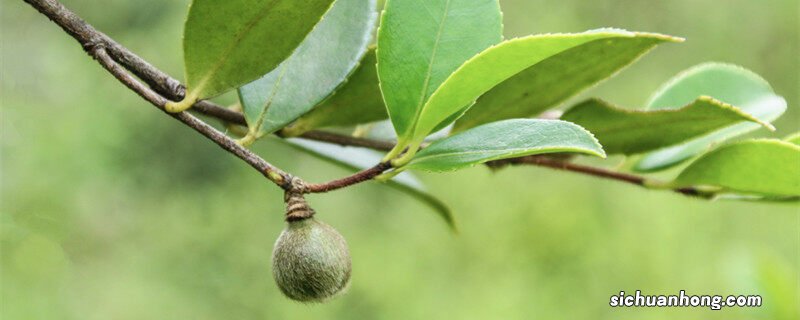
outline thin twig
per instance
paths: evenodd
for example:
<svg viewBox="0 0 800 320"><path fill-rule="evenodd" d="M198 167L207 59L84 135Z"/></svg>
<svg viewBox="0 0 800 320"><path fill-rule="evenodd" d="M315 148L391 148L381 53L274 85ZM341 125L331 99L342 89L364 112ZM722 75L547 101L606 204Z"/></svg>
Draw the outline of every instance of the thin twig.
<svg viewBox="0 0 800 320"><path fill-rule="evenodd" d="M242 113L219 106L207 100L202 100L197 102L196 102L190 110L196 111L203 114L220 120L227 123L243 126L247 126L245 118Z"/></svg>
<svg viewBox="0 0 800 320"><path fill-rule="evenodd" d="M105 34L97 30L59 2L54 0L24 0L46 16L79 42L88 51L91 47L102 45L112 58L147 84L157 93L173 101L180 101L185 94L185 87L178 81L121 45ZM240 125L246 125L244 116L240 113L227 109L209 101L199 101L194 106L195 111L232 123Z"/></svg>
<svg viewBox="0 0 800 320"><path fill-rule="evenodd" d="M153 91L126 72L106 51L104 47L97 46L89 49L89 53L107 70L116 78L130 89L149 102L169 115L187 125L211 140L224 149L235 155L263 174L266 177L277 185L284 189L288 188L291 176L287 173L267 162L249 150L239 145L231 138L190 114L185 112L175 113L169 113L164 110L164 106L167 100Z"/></svg>
<svg viewBox="0 0 800 320"><path fill-rule="evenodd" d="M79 42L87 51L91 47L102 45L112 58L150 86L154 91L170 100L177 101L181 100L185 93L185 88L179 81L171 77L119 44L109 37L91 26L71 11L55 0L24 0L58 25ZM327 132L311 131L302 135L303 138L344 145L365 147L380 150L390 150L393 146L392 142L356 138ZM191 110L210 116L231 124L246 126L247 124L242 113L222 107L210 101L203 100L196 103Z"/></svg>
<svg viewBox="0 0 800 320"><path fill-rule="evenodd" d="M618 172L605 169L577 164L562 160L555 159L547 156L527 156L517 158L498 160L487 163L490 167L498 168L507 165L514 165L527 164L580 173L592 176L614 180L623 182L643 187L648 187L647 179L641 176ZM675 192L690 196L698 196L702 197L706 195L695 188L677 188L671 190Z"/></svg>
<svg viewBox="0 0 800 320"><path fill-rule="evenodd" d="M110 56L153 88L158 93L168 98L173 99L183 95L183 88L180 82L162 72L103 33L97 30L56 0L24 0L29 4L62 28L66 32L86 48L101 44L105 47Z"/></svg>
<svg viewBox="0 0 800 320"><path fill-rule="evenodd" d="M59 2L54 0L24 0L58 25L66 32L78 41L88 52L91 47L102 45L110 56L120 64L150 86L154 91L163 96L174 101L178 101L182 99L185 93L185 87L177 80L171 77L115 41L105 34L97 30ZM225 108L209 101L200 101L193 106L195 111L232 123L240 125L247 125L242 114Z"/></svg>
<svg viewBox="0 0 800 320"><path fill-rule="evenodd" d="M176 101L181 100L185 93L185 87L177 80L171 77L94 28L56 0L24 0L59 26L81 44L85 50L126 86L162 110L167 98ZM289 187L290 175L273 166L206 123L186 112L168 114L194 129L246 162L284 189ZM575 172L615 180L646 187L646 181L643 177L611 171L605 169L574 164L567 161L540 156L527 156L518 158L494 161L486 164L492 167L499 167L511 164L528 164ZM395 146L393 142L359 138L322 131L310 131L302 135L303 138L348 146L364 147L384 151L390 150ZM372 179L391 168L386 164L379 164L373 167L344 178L320 184L305 184L309 187L306 192L325 192L345 187ZM199 101L194 105L192 110L231 124L246 125L245 117L239 112L227 109L209 101ZM703 193L693 188L680 188L672 191L691 196L704 196ZM147 84L149 88L128 74L125 69L135 75Z"/></svg>
<svg viewBox="0 0 800 320"><path fill-rule="evenodd" d="M185 93L185 87L176 80L133 53L87 23L56 0L24 0L58 25L81 44L85 51L96 60L108 71L131 90L169 115L197 131L223 148L240 158L283 189L291 188L291 175L272 165L249 150L239 145L235 141L206 123L186 112L174 113L167 113L164 109L167 99L180 100ZM369 180L390 168L384 164L380 164L374 167L344 178L321 184L310 184L309 192L325 192ZM247 125L244 116L240 113L217 105L209 101L200 101L193 106L194 110L229 123L240 125ZM128 70L150 86L146 86L127 72ZM321 137L332 137L322 133Z"/></svg>
<svg viewBox="0 0 800 320"><path fill-rule="evenodd" d="M340 179L320 184L306 184L306 188L305 192L310 193L323 193L351 186L374 178L391 168L390 163L379 163L379 164L350 176Z"/></svg>
<svg viewBox="0 0 800 320"><path fill-rule="evenodd" d="M367 148L382 151L389 151L394 147L395 143L391 141L378 140L362 138L322 131L308 131L299 136L302 138L330 143L345 146L351 146Z"/></svg>

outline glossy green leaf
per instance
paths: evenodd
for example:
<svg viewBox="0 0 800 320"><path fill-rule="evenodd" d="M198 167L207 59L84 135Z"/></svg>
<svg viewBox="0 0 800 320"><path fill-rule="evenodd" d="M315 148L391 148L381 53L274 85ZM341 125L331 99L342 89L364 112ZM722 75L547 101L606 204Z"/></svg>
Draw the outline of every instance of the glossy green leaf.
<svg viewBox="0 0 800 320"><path fill-rule="evenodd" d="M381 158L380 154L368 149L352 147L346 147L314 141L296 138L292 138L283 140L292 146L319 158L350 170L354 172L371 167L380 162ZM389 186L406 193L425 204L435 211L447 224L453 231L457 230L453 214L446 204L434 196L427 192L421 182L414 176L407 172L402 172L387 182Z"/></svg>
<svg viewBox="0 0 800 320"><path fill-rule="evenodd" d="M755 73L734 65L718 63L707 63L692 68L680 74L665 84L653 97L648 105L651 110L673 109L685 105L700 96L710 96L716 99L735 106L764 122L770 122L778 118L786 109L786 101L775 93L767 82ZM652 152L643 156L633 168L639 171L653 171L671 167L707 150L716 144L730 138L758 129L761 125L754 123L743 123L727 127L681 144Z"/></svg>
<svg viewBox="0 0 800 320"><path fill-rule="evenodd" d="M725 145L703 155L693 162L685 169L679 175L672 183L672 187L700 186L714 189L718 188L720 192L728 192L772 196L800 196L800 146L777 139L757 139L737 142Z"/></svg>
<svg viewBox="0 0 800 320"><path fill-rule="evenodd" d="M388 117L378 83L376 68L376 59L374 50L370 50L364 57L359 66L347 80L334 94L290 125L284 129L284 133L291 136L296 136L313 129L336 126L341 127L349 126L382 120Z"/></svg>
<svg viewBox="0 0 800 320"><path fill-rule="evenodd" d="M273 69L282 61L287 58L308 34L332 4L334 0L310 0L306 1L286 0L261 1L257 0L230 0L226 1L206 0L194 0L190 7L184 30L183 46L187 88L187 100L193 100L212 97L252 81Z"/></svg>
<svg viewBox="0 0 800 320"><path fill-rule="evenodd" d="M730 125L744 121L750 121L759 123L772 129L771 124L763 123L735 107L709 97L704 96L695 100L690 104L679 109L670 109L647 111L629 110L616 107L604 101L596 99L591 99L577 105L566 112L560 119L575 123L585 128L594 134L609 154L635 154L662 148L679 143Z"/></svg>
<svg viewBox="0 0 800 320"><path fill-rule="evenodd" d="M800 132L797 132L793 134L786 137L784 140L785 141L798 145L800 145Z"/></svg>
<svg viewBox="0 0 800 320"><path fill-rule="evenodd" d="M250 131L254 133L270 133L280 129L307 112L326 98L350 75L366 52L377 15L375 8L376 4L375 0L338 0L320 22L289 58L272 71L261 78L240 88L239 95Z"/></svg>
<svg viewBox="0 0 800 320"><path fill-rule="evenodd" d="M605 157L604 151L592 134L579 126L569 122L557 120L525 119L510 119L483 125L435 142L418 152L404 168L432 171L445 171L458 169L494 160L530 155L561 152L573 152Z"/></svg>
<svg viewBox="0 0 800 320"><path fill-rule="evenodd" d="M391 120L400 139L410 138L416 120L424 104L437 87L462 63L477 53L502 40L502 19L498 0L388 0L381 18L381 23L378 33L377 66L381 88Z"/></svg>
<svg viewBox="0 0 800 320"><path fill-rule="evenodd" d="M540 63L556 55L597 40L620 38L626 37L635 39L639 34L617 29L602 29L576 34L551 34L530 36L505 41L484 51L467 61L452 74L445 81L431 96L421 111L419 120L414 131L413 141L420 141L447 118L460 111L490 89L519 73ZM652 35L656 37L662 37L666 40L674 39L668 36Z"/></svg>
<svg viewBox="0 0 800 320"><path fill-rule="evenodd" d="M453 129L454 133L482 124L510 118L525 118L537 115L551 108L597 83L613 75L651 50L657 45L666 41L682 41L682 39L647 33L634 33L633 37L627 35L599 39L576 46L550 56L502 82L481 96L468 112L456 122Z"/></svg>

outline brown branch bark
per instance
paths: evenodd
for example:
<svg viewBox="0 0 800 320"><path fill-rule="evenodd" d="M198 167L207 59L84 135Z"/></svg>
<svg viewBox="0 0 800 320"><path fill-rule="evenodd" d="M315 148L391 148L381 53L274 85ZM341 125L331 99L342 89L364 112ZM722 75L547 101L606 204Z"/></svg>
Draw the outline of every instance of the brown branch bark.
<svg viewBox="0 0 800 320"><path fill-rule="evenodd" d="M198 112L211 117L216 118L224 122L237 125L244 126L246 127L247 125L244 115L242 113L219 106L211 101L201 100L194 104L190 110Z"/></svg>
<svg viewBox="0 0 800 320"><path fill-rule="evenodd" d="M180 82L162 72L103 33L97 30L56 0L24 0L29 4L62 28L67 33L78 41L87 51L98 44L102 44L106 49L109 55L134 74L145 82L160 94L170 99L182 97L184 89Z"/></svg>
<svg viewBox="0 0 800 320"><path fill-rule="evenodd" d="M101 32L97 30L56 0L24 0L29 4L59 26L68 34L78 41L87 53L95 59L108 71L131 90L163 111L167 99L180 101L185 93L185 87L177 80L166 74ZM269 163L249 150L239 145L233 140L201 120L185 112L167 114L187 125L244 161L283 189L291 188L292 176ZM344 178L321 184L311 184L308 192L325 192L369 180L390 168L385 165L380 164L374 167ZM193 110L229 123L240 125L247 125L244 116L240 113L220 106L208 101L199 101L193 106ZM337 136L332 134L310 132L305 137L318 137L321 141L338 140ZM364 146L379 147L379 144L364 140ZM144 85L128 73L129 71L149 85ZM350 139L350 143L357 143L358 139ZM381 168L379 173L376 168Z"/></svg>
<svg viewBox="0 0 800 320"><path fill-rule="evenodd" d="M391 168L390 163L379 163L379 164L350 176L340 179L320 184L306 184L306 188L305 192L310 193L323 193L347 187L366 181L371 180Z"/></svg>
<svg viewBox="0 0 800 320"><path fill-rule="evenodd" d="M394 147L395 143L391 141L386 141L361 138L344 135L322 131L309 131L299 136L302 138L335 144L343 146L350 146L361 147L381 151L389 151Z"/></svg>
<svg viewBox="0 0 800 320"><path fill-rule="evenodd" d="M240 158L283 189L288 189L291 175L270 164L249 150L239 145L229 137L187 112L169 113L163 110L167 100L153 91L133 77L110 56L101 44L88 49L89 54L93 57L111 74L127 87L152 104L172 117L183 123L214 142L219 146Z"/></svg>
<svg viewBox="0 0 800 320"><path fill-rule="evenodd" d="M167 100L164 96L175 98L183 94L183 86L176 80L168 76L91 26L71 11L55 0L24 0L58 25L67 33L77 40L86 52L96 60L110 73L127 87L152 104L163 111ZM215 143L219 146L243 160L281 188L286 189L291 187L292 176L269 163L249 150L239 145L235 141L206 123L186 112L167 114L198 132ZM227 109L203 102L199 109L224 119L243 123L245 118L232 115ZM128 71L135 74L151 87L146 86L129 74Z"/></svg>
<svg viewBox="0 0 800 320"><path fill-rule="evenodd" d="M23 0L59 26L82 45L84 50L127 87L163 111L167 99L178 101L182 99L185 93L185 87L178 81L160 70L87 23L74 13L55 0ZM206 123L186 112L182 112L169 115L195 130L244 161L260 172L269 179L284 189L291 188L292 176L267 162ZM646 187L646 181L644 177L576 164L543 156L527 156L518 158L494 161L486 164L491 167L500 167L511 164L517 165L526 164L546 167L580 173ZM326 142L346 146L355 146L384 151L392 150L394 142L360 138L321 131L312 131L302 134L302 138ZM320 184L305 184L307 193L327 192L370 180L392 168L389 164L383 163L344 178ZM199 101L193 106L192 110L221 120L228 123L246 126L245 117L240 113L220 106L210 101ZM692 188L673 189L673 191L689 196L708 196L697 190ZM128 71L147 84L147 87L128 73Z"/></svg>
<svg viewBox="0 0 800 320"><path fill-rule="evenodd" d="M517 158L498 160L487 163L490 167L498 168L508 165L533 165L585 174L592 176L614 180L643 187L647 187L647 179L641 176L618 172L600 168L576 164L568 161L555 159L547 156L527 156ZM709 196L693 188L676 188L678 189L670 189L675 192L689 196L706 197Z"/></svg>

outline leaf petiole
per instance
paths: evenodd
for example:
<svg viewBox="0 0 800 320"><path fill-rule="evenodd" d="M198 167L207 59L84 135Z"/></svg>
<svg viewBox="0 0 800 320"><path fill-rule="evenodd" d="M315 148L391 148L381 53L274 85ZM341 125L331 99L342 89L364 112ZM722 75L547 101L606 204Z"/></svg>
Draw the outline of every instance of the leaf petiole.
<svg viewBox="0 0 800 320"><path fill-rule="evenodd" d="M178 102L168 101L165 103L164 108L167 112L172 113L176 113L184 111L192 107L199 99L197 92L198 91L194 91L189 94L182 100Z"/></svg>
<svg viewBox="0 0 800 320"><path fill-rule="evenodd" d="M391 161L401 154L405 150L408 145L407 141L400 139L402 140L398 140L397 144L387 153L381 161L383 162L387 162Z"/></svg>
<svg viewBox="0 0 800 320"><path fill-rule="evenodd" d="M254 130L249 130L247 134L243 137L235 141L238 145L246 147L250 145L262 136L263 136L263 133L259 133L258 131Z"/></svg>
<svg viewBox="0 0 800 320"><path fill-rule="evenodd" d="M399 170L395 169L395 170L388 172L386 172L375 177L374 179L381 182L385 182L390 180L402 172L402 170Z"/></svg>
<svg viewBox="0 0 800 320"><path fill-rule="evenodd" d="M416 153L419 149L420 143L414 143L408 147L407 151L398 158L392 159L390 163L394 168L399 168L410 162L413 158Z"/></svg>

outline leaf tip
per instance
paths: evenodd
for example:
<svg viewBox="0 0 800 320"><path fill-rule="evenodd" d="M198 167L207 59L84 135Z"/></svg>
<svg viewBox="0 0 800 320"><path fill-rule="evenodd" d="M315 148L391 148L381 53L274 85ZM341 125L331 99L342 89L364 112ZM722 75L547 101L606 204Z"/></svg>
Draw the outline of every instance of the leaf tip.
<svg viewBox="0 0 800 320"><path fill-rule="evenodd" d="M650 32L636 32L634 33L636 36L652 38L666 42L679 43L685 42L687 40L686 39L682 37L669 35L665 34Z"/></svg>
<svg viewBox="0 0 800 320"><path fill-rule="evenodd" d="M584 152L586 154L598 157L602 159L606 159L607 155L601 144L595 138L596 150L588 150Z"/></svg>
<svg viewBox="0 0 800 320"><path fill-rule="evenodd" d="M756 123L764 127L768 130L772 132L776 131L776 128L768 121L762 120L755 116L742 110L738 107L715 98L710 96L704 95L700 95L696 100L721 106L725 108L731 109L743 116L745 116L748 120Z"/></svg>
<svg viewBox="0 0 800 320"><path fill-rule="evenodd" d="M460 235L460 231L455 221L455 220L451 221L447 221L448 226L451 233L456 236Z"/></svg>
<svg viewBox="0 0 800 320"><path fill-rule="evenodd" d="M669 42L678 43L682 43L686 41L687 39L683 37L675 36L663 35L665 40Z"/></svg>

